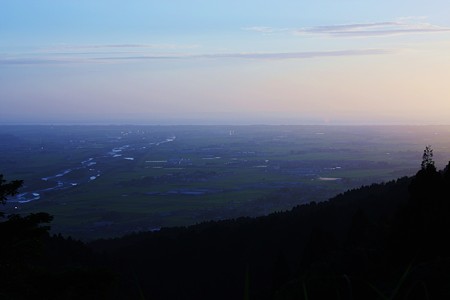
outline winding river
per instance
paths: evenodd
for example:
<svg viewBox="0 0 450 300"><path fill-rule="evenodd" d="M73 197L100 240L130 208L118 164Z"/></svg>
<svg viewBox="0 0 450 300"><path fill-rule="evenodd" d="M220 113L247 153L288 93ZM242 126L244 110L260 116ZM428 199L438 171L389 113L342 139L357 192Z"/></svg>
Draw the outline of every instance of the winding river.
<svg viewBox="0 0 450 300"><path fill-rule="evenodd" d="M97 165L96 158L90 156L89 158L80 162L81 166L65 169L54 175L40 178L43 181L54 183L54 186L46 188L38 189L21 193L9 200L11 202L20 203L22 204L41 199L44 193L72 188L81 184L95 180L101 175L102 171L94 167ZM119 158L130 161L134 161L134 157L128 156L124 157L123 152L130 148L130 145L125 145L113 148L112 150L107 152L103 157ZM89 176L83 180L74 180L64 177L68 174L74 171L82 169L88 169ZM151 144L148 146L158 146L165 143L169 143L175 141L176 137L173 136Z"/></svg>

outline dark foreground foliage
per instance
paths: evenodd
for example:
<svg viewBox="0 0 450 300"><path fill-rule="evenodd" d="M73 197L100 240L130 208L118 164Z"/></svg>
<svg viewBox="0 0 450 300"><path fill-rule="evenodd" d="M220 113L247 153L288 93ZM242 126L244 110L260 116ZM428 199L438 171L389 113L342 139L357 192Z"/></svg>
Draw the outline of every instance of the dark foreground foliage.
<svg viewBox="0 0 450 300"><path fill-rule="evenodd" d="M111 271L100 265L101 261L84 243L60 236L50 236L48 232L50 228L48 225L53 217L46 213L38 213L26 216L12 215L0 219L0 299L106 299L111 298L111 293L114 276ZM3 179L0 183L0 195L5 202L7 196L15 194L22 184L21 180L8 183Z"/></svg>
<svg viewBox="0 0 450 300"><path fill-rule="evenodd" d="M208 222L188 227L163 229L158 232L139 233L117 239L93 241L88 245L60 237L48 237L47 228L39 225L50 221L48 214L42 214L25 217L12 216L0 225L0 233L4 240L13 241L1 246L1 296L7 295L11 299L273 299L450 299L450 248L447 242L450 230L450 167L438 173L431 160L424 159L421 170L412 178L403 178L387 183L375 184L346 192L322 203L312 203L296 207L287 212L274 213L264 217Z"/></svg>

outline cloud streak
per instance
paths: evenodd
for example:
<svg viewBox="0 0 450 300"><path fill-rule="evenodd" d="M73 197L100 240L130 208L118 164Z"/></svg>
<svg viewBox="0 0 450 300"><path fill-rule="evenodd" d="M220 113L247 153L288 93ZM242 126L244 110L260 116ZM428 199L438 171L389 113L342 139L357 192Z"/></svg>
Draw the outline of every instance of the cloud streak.
<svg viewBox="0 0 450 300"><path fill-rule="evenodd" d="M256 32L264 34L271 34L285 32L289 32L296 35L313 36L342 37L378 37L400 35L435 33L439 33L450 32L450 28L439 26L424 22L423 21L427 17L402 17L394 21L363 23L342 24L321 26L305 27L296 29L280 28L276 28L264 26L255 26L242 28L243 30Z"/></svg>
<svg viewBox="0 0 450 300"><path fill-rule="evenodd" d="M213 59L218 58L244 59L267 60L275 60L298 59L304 59L322 57L352 56L369 55L373 55L390 54L394 52L393 50L383 49L363 49L359 50L349 50L327 51L292 52L266 53L235 53L215 54L193 55L185 58L197 58L201 59L203 58L207 59L209 58Z"/></svg>
<svg viewBox="0 0 450 300"><path fill-rule="evenodd" d="M450 28L433 25L429 23L414 23L403 21L394 21L390 22L361 23L337 25L323 26L308 27L295 30L294 33L298 35L309 35L339 37L369 37L386 36L431 33L437 33L450 32Z"/></svg>
<svg viewBox="0 0 450 300"><path fill-rule="evenodd" d="M138 55L98 57L85 58L83 57L69 57L65 58L59 57L11 58L0 58L0 65L16 65L67 64L109 63L118 63L128 61L168 60L211 59L237 59L260 60L277 60L300 59L310 59L324 57L335 57L373 55L385 55L397 52L396 50L386 49L356 49L352 50L320 51L296 52L264 53L219 53L211 54L189 55Z"/></svg>
<svg viewBox="0 0 450 300"><path fill-rule="evenodd" d="M257 32L266 34L280 32L291 31L291 29L287 28L276 28L264 26L253 26L251 27L246 27L242 28L242 30L249 31Z"/></svg>
<svg viewBox="0 0 450 300"><path fill-rule="evenodd" d="M62 44L51 48L47 48L46 51L50 51L73 50L81 50L104 49L121 49L119 50L126 49L169 49L167 50L176 49L189 49L198 48L200 45L194 45L172 44L111 44L89 45L70 45Z"/></svg>

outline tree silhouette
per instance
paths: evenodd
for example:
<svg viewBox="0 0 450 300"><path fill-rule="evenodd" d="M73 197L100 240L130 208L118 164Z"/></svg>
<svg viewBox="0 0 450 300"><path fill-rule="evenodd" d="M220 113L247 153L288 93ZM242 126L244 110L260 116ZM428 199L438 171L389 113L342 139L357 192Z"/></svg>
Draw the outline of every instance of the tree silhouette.
<svg viewBox="0 0 450 300"><path fill-rule="evenodd" d="M426 170L431 168L435 170L435 163L433 159L433 150L431 147L431 145L427 145L423 153L421 167L422 170Z"/></svg>
<svg viewBox="0 0 450 300"><path fill-rule="evenodd" d="M0 200L2 204L5 204L8 196L13 196L18 193L18 189L23 185L23 181L21 180L15 180L8 183L5 182L7 181L3 179L3 174L0 174Z"/></svg>
<svg viewBox="0 0 450 300"><path fill-rule="evenodd" d="M25 257L32 256L35 254L35 250L43 237L48 235L49 226L40 226L44 223L49 223L53 217L46 213L35 213L24 217L14 214L7 216L6 221L0 222L0 235L2 238L2 244L0 247L0 254L0 265L5 259L10 262L14 259L23 263ZM13 196L18 193L18 189L23 185L23 180L15 180L8 183L3 179L3 175L0 173L0 197L2 205L6 203L8 196ZM3 212L0 212L0 216L4 216Z"/></svg>
<svg viewBox="0 0 450 300"><path fill-rule="evenodd" d="M49 223L53 217L46 213L36 213L24 217L14 214L7 216L6 220L0 222L0 235L2 239L0 246L0 280L3 284L0 288L0 295L4 296L8 299L19 299L32 289L30 275L33 269L30 263L36 259L41 255L43 247L43 240L48 237L49 226L42 226L43 223ZM4 179L2 174L0 174L0 200L2 204L6 204L7 197L16 195L19 189L23 184L23 180L16 180L8 182ZM4 217L4 213L0 211L0 217Z"/></svg>

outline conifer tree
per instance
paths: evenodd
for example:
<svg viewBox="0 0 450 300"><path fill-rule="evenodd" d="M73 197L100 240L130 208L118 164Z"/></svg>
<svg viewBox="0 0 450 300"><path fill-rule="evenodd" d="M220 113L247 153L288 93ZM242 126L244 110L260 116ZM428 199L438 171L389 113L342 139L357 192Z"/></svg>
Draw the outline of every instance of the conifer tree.
<svg viewBox="0 0 450 300"><path fill-rule="evenodd" d="M422 170L434 169L435 171L435 163L433 159L433 150L431 147L431 145L427 145L423 153L421 167Z"/></svg>

